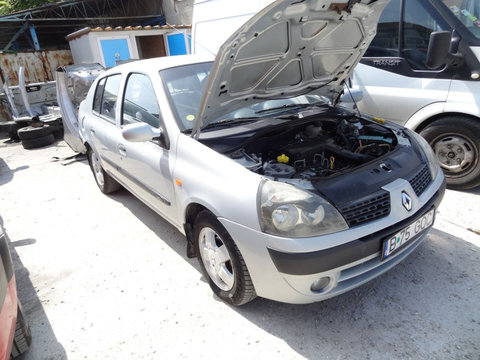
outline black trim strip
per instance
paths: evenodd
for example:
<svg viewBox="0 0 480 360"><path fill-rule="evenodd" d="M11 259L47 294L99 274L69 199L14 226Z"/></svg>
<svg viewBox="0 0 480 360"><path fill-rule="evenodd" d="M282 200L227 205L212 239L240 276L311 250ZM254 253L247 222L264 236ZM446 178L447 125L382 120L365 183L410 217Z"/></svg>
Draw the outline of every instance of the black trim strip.
<svg viewBox="0 0 480 360"><path fill-rule="evenodd" d="M286 253L271 249L267 249L278 271L282 273L294 275L306 275L318 273L343 266L361 259L379 252L382 248L383 240L387 237L397 232L409 224L417 220L433 207L438 207L444 195L446 185L444 181L441 187L425 206L413 216L389 227L354 241L327 249L313 252L303 253Z"/></svg>

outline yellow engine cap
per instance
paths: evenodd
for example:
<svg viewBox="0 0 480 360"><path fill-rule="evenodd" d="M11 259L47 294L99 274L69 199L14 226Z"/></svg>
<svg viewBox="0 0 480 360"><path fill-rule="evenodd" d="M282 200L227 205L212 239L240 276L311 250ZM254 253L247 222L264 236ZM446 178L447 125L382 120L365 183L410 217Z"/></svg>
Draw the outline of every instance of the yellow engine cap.
<svg viewBox="0 0 480 360"><path fill-rule="evenodd" d="M287 155L283 154L279 156L277 156L277 162L282 163L288 163L289 161L289 157Z"/></svg>

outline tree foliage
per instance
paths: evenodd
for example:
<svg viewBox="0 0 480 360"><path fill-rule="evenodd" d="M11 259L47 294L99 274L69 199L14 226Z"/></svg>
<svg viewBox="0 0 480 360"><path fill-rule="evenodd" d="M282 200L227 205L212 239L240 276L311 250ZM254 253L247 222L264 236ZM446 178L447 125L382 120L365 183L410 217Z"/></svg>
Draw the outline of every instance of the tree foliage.
<svg viewBox="0 0 480 360"><path fill-rule="evenodd" d="M0 2L0 15L5 15L14 12L18 11L37 7L46 4L56 2L59 0L4 0Z"/></svg>

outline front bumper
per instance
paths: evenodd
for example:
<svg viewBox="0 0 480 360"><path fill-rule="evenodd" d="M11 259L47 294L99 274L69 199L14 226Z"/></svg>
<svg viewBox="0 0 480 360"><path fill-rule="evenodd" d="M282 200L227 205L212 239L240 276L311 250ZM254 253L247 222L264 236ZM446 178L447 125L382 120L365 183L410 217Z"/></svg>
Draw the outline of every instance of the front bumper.
<svg viewBox="0 0 480 360"><path fill-rule="evenodd" d="M418 219L431 209L439 206L445 191L445 178L441 172L420 197L414 199L414 209L410 212L403 209L400 199L401 190L412 192L409 182L399 179L383 188L389 190L392 201L392 213L386 218L334 234L311 238L280 238L251 229L225 219L219 219L235 241L243 256L258 295L267 298L288 303L307 303L324 300L352 289L378 276L396 265L411 253L425 238L430 228L419 234L407 243L402 250L381 261L381 252L383 240ZM329 284L320 292L312 292L311 286L314 281L321 278L329 278Z"/></svg>

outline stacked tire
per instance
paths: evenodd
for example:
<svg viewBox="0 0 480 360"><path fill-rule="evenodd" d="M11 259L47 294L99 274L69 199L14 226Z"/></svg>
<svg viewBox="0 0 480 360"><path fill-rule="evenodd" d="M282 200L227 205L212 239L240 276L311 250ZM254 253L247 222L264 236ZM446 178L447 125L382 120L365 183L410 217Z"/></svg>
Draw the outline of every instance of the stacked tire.
<svg viewBox="0 0 480 360"><path fill-rule="evenodd" d="M63 139L64 132L63 125L61 118L60 119L56 118L57 119L45 120L42 121L44 125L49 125L51 132L54 136L56 140L60 140Z"/></svg>
<svg viewBox="0 0 480 360"><path fill-rule="evenodd" d="M55 142L55 138L53 134L52 135L52 130L49 125L45 124L41 126L29 126L18 129L17 134L22 143L22 146L26 149L32 149L41 147L49 145Z"/></svg>

